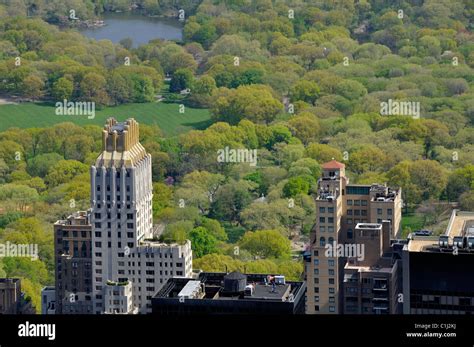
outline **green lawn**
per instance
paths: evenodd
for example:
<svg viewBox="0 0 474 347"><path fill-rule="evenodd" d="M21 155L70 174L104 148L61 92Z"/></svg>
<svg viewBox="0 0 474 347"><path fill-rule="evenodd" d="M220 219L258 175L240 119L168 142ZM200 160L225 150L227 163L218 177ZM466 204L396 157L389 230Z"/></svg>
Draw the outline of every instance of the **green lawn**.
<svg viewBox="0 0 474 347"><path fill-rule="evenodd" d="M79 125L95 124L101 126L105 124L105 119L112 116L122 121L130 117L134 118L139 122L150 125L155 124L159 126L167 136L171 136L188 131L191 129L203 129L210 125L210 115L208 109L194 109L186 106L184 113L179 113L179 104L159 102L161 103L128 104L96 110L96 114L94 119L88 119L86 115L80 116L64 116L55 114L55 107L51 105L32 103L26 103L15 105L0 105L0 132L12 127L26 128L37 127L46 127L63 122L72 122Z"/></svg>
<svg viewBox="0 0 474 347"><path fill-rule="evenodd" d="M413 231L423 229L424 225L423 217L419 215L417 215L413 213L409 213L402 216L402 222L401 220L402 227L402 231L407 227L410 227L412 232ZM402 238L407 236L405 232L402 232Z"/></svg>

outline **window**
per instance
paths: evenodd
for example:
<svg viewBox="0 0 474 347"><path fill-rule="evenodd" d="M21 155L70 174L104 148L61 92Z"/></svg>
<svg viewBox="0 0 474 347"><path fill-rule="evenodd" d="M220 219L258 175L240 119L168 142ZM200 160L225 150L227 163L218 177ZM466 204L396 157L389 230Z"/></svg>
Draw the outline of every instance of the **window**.
<svg viewBox="0 0 474 347"><path fill-rule="evenodd" d="M315 296L314 299L315 302L319 302L319 296Z"/></svg>
<svg viewBox="0 0 474 347"><path fill-rule="evenodd" d="M347 211L347 215L352 216L353 215L353 211L354 210L350 209L348 210Z"/></svg>
<svg viewBox="0 0 474 347"><path fill-rule="evenodd" d="M354 215L356 216L360 216L361 215L361 211L357 209L358 210L354 210Z"/></svg>
<svg viewBox="0 0 474 347"><path fill-rule="evenodd" d="M325 239L326 238L322 237L320 239L320 246L323 247L325 246L326 242L325 243Z"/></svg>
<svg viewBox="0 0 474 347"><path fill-rule="evenodd" d="M361 210L361 215L363 216L367 216L367 210Z"/></svg>
<svg viewBox="0 0 474 347"><path fill-rule="evenodd" d="M353 231L352 229L348 229L347 232L347 237L348 239L352 239L353 237Z"/></svg>
<svg viewBox="0 0 474 347"><path fill-rule="evenodd" d="M328 232L330 233L334 232L334 227L332 226L328 226Z"/></svg>
<svg viewBox="0 0 474 347"><path fill-rule="evenodd" d="M320 217L319 220L320 223L325 223L325 217Z"/></svg>
<svg viewBox="0 0 474 347"><path fill-rule="evenodd" d="M334 276L334 273L335 275L334 269L328 269L328 273L330 276Z"/></svg>
<svg viewBox="0 0 474 347"><path fill-rule="evenodd" d="M314 265L317 266L319 265L319 259L314 259Z"/></svg>
<svg viewBox="0 0 474 347"><path fill-rule="evenodd" d="M329 302L331 303L335 303L335 297L334 296L330 296L329 298Z"/></svg>
<svg viewBox="0 0 474 347"><path fill-rule="evenodd" d="M328 266L334 266L335 265L335 261L333 259L329 259L328 262Z"/></svg>
<svg viewBox="0 0 474 347"><path fill-rule="evenodd" d="M332 245L334 242L334 238L333 237L329 237L328 242L328 243Z"/></svg>
<svg viewBox="0 0 474 347"><path fill-rule="evenodd" d="M99 222L95 222L95 228L101 228L101 223Z"/></svg>
<svg viewBox="0 0 474 347"><path fill-rule="evenodd" d="M314 289L315 293L319 293L319 287L315 287Z"/></svg>
<svg viewBox="0 0 474 347"><path fill-rule="evenodd" d="M320 228L320 232L325 232L325 226L320 226L319 230Z"/></svg>
<svg viewBox="0 0 474 347"><path fill-rule="evenodd" d="M332 223L330 224L334 223L334 218L332 217L328 217L328 223Z"/></svg>
<svg viewBox="0 0 474 347"><path fill-rule="evenodd" d="M352 206L353 204L353 200L347 200L347 205Z"/></svg>
<svg viewBox="0 0 474 347"><path fill-rule="evenodd" d="M367 206L368 203L367 200L361 200L361 206Z"/></svg>
<svg viewBox="0 0 474 347"><path fill-rule="evenodd" d="M352 218L347 218L347 224L352 224L352 220L353 222Z"/></svg>
<svg viewBox="0 0 474 347"><path fill-rule="evenodd" d="M319 305L316 305L315 307L315 311L319 311L320 309L319 310Z"/></svg>
<svg viewBox="0 0 474 347"><path fill-rule="evenodd" d="M315 278L314 279L314 284L319 284L319 278L317 277Z"/></svg>
<svg viewBox="0 0 474 347"><path fill-rule="evenodd" d="M333 288L329 288L329 293L334 294L335 293L335 289Z"/></svg>
<svg viewBox="0 0 474 347"><path fill-rule="evenodd" d="M361 202L360 200L354 200L354 206L360 206Z"/></svg>
<svg viewBox="0 0 474 347"><path fill-rule="evenodd" d="M332 207L328 207L328 213L334 213L334 208Z"/></svg>
<svg viewBox="0 0 474 347"><path fill-rule="evenodd" d="M382 209L380 208L377 209L377 214L380 215L382 214Z"/></svg>
<svg viewBox="0 0 474 347"><path fill-rule="evenodd" d="M320 213L325 213L325 207L320 207L319 210Z"/></svg>
<svg viewBox="0 0 474 347"><path fill-rule="evenodd" d="M319 255L319 253L316 249L313 254L314 254L314 256L318 257Z"/></svg>
<svg viewBox="0 0 474 347"><path fill-rule="evenodd" d="M329 282L327 283L334 285L335 283L335 282L334 278L329 278Z"/></svg>
<svg viewBox="0 0 474 347"><path fill-rule="evenodd" d="M335 306L329 306L329 312L335 312Z"/></svg>
<svg viewBox="0 0 474 347"><path fill-rule="evenodd" d="M391 209L387 209L387 215L393 215L393 210Z"/></svg>
<svg viewBox="0 0 474 347"><path fill-rule="evenodd" d="M314 275L319 275L319 269L314 269Z"/></svg>

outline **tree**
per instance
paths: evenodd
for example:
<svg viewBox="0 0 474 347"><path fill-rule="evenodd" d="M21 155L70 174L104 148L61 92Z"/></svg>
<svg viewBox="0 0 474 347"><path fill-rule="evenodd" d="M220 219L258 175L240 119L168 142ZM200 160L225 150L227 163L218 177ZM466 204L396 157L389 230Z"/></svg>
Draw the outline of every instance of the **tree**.
<svg viewBox="0 0 474 347"><path fill-rule="evenodd" d="M438 198L445 188L447 183L447 175L446 171L438 162L431 160L417 160L410 165L409 170L412 184L422 200L427 200L431 198L435 199Z"/></svg>
<svg viewBox="0 0 474 347"><path fill-rule="evenodd" d="M199 258L207 254L214 253L216 252L216 248L217 240L206 228L202 227L195 227L190 233L190 238L194 257Z"/></svg>
<svg viewBox="0 0 474 347"><path fill-rule="evenodd" d="M242 180L236 182L232 181L222 186L217 190L216 195L211 208L211 216L219 220L236 221L238 218L241 211L251 203L251 197L250 190L252 186L248 181Z"/></svg>
<svg viewBox="0 0 474 347"><path fill-rule="evenodd" d="M474 211L474 193L473 191L469 191L467 192L466 192L461 195L459 200L461 208L465 211Z"/></svg>
<svg viewBox="0 0 474 347"><path fill-rule="evenodd" d="M73 91L74 87L73 83L70 79L63 77L61 77L53 84L51 93L54 98L59 101L63 101L64 99L68 100L71 98Z"/></svg>
<svg viewBox="0 0 474 347"><path fill-rule="evenodd" d="M317 140L320 132L320 123L316 117L309 113L304 112L295 117L290 119L288 123L292 131L293 135L300 139L305 145L309 143Z"/></svg>
<svg viewBox="0 0 474 347"><path fill-rule="evenodd" d="M456 170L450 174L448 180L446 190L449 200L454 201L458 199L460 195L469 190L474 189L474 165L466 165L465 167Z"/></svg>
<svg viewBox="0 0 474 347"><path fill-rule="evenodd" d="M313 105L319 96L320 92L320 88L315 82L311 81L304 80L300 80L290 89L290 97L292 101L296 101L301 100Z"/></svg>
<svg viewBox="0 0 474 347"><path fill-rule="evenodd" d="M37 201L39 196L36 190L27 186L10 183L11 184L0 185L0 201L5 201L9 204L12 204L15 209L22 212L26 212L27 208L36 201Z"/></svg>
<svg viewBox="0 0 474 347"><path fill-rule="evenodd" d="M284 184L283 190L284 196L288 198L293 197L294 197L299 194L308 194L310 186L309 182L301 176L296 176L298 177L291 177L285 185Z"/></svg>
<svg viewBox="0 0 474 347"><path fill-rule="evenodd" d="M45 84L43 80L39 77L35 75L31 75L26 77L23 81L24 89L23 87L23 92L25 96L32 99L33 101L40 98L44 95L44 90Z"/></svg>
<svg viewBox="0 0 474 347"><path fill-rule="evenodd" d="M71 179L80 174L88 172L88 166L82 163L75 160L61 160L51 167L46 176L45 181L49 187L53 187L63 183L69 182Z"/></svg>
<svg viewBox="0 0 474 347"><path fill-rule="evenodd" d="M130 50L133 46L133 40L131 38L127 37L128 38L124 38L119 41L119 44L123 46L126 50Z"/></svg>
<svg viewBox="0 0 474 347"><path fill-rule="evenodd" d="M192 87L194 78L193 73L190 69L186 68L182 68L175 71L171 80L170 85L170 91L173 92L179 92L182 90Z"/></svg>
<svg viewBox="0 0 474 347"><path fill-rule="evenodd" d="M273 97L271 89L269 87L261 85L249 85L247 86L241 86L236 89L232 90L225 88L221 88L217 91L213 107L211 108L212 116L215 121L224 121L233 124L237 124L243 119L247 119L253 122L260 123L268 123L275 119L276 115L284 109L282 103Z"/></svg>
<svg viewBox="0 0 474 347"><path fill-rule="evenodd" d="M325 163L330 161L334 159L342 162L342 153L337 149L325 144L310 143L306 149L306 156L314 159L320 163Z"/></svg>
<svg viewBox="0 0 474 347"><path fill-rule="evenodd" d="M367 91L365 87L359 82L352 80L344 80L337 85L335 89L336 93L340 95L349 100L355 100L360 98L366 95Z"/></svg>
<svg viewBox="0 0 474 347"><path fill-rule="evenodd" d="M85 75L80 84L81 97L85 100L90 102L94 102L98 105L105 105L109 103L109 97L106 90L106 79L102 75L92 72Z"/></svg>
<svg viewBox="0 0 474 347"><path fill-rule="evenodd" d="M285 258L289 257L291 252L290 241L277 230L262 230L254 232L246 232L239 242L241 248L249 251L251 254L260 258Z"/></svg>

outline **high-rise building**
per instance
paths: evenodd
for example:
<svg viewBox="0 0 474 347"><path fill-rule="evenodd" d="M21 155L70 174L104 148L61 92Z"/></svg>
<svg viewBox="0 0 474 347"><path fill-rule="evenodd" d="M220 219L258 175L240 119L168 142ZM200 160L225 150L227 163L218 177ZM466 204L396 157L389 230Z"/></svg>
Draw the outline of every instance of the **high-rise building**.
<svg viewBox="0 0 474 347"><path fill-rule="evenodd" d="M54 224L55 250L55 276L56 314L92 314L92 247L91 242L92 238L91 234L92 228L90 222L90 212L86 211L79 211L67 217L67 220L59 220Z"/></svg>
<svg viewBox="0 0 474 347"><path fill-rule="evenodd" d="M22 293L21 288L21 279L17 278L0 278L0 314L34 314L35 311L31 304L31 301L25 299L24 293Z"/></svg>
<svg viewBox="0 0 474 347"><path fill-rule="evenodd" d="M14 314L18 313L18 302L20 301L21 293L21 283L20 279L16 278L0 278L0 314Z"/></svg>
<svg viewBox="0 0 474 347"><path fill-rule="evenodd" d="M355 244L355 228L360 223L373 223L382 224L382 220L388 222L389 237L394 238L398 235L400 226L402 201L400 189L392 189L384 185L377 184L367 185L351 185L345 174L345 165L333 160L322 165L322 176L318 181L317 195L315 199L316 209L316 221L311 233L310 244L305 268L307 284L306 312L310 314L322 313L327 314L343 313L343 299L344 269L348 256L339 252L328 252L326 245L336 245Z"/></svg>
<svg viewBox="0 0 474 347"><path fill-rule="evenodd" d="M157 242L152 223L152 185L151 156L139 142L139 125L133 118L123 122L119 122L109 117L102 133L103 150L90 170L91 180L91 204L93 288L94 313L144 313L151 312L151 298L171 276L188 277L192 275L192 254L190 241L180 244L165 244Z"/></svg>
<svg viewBox="0 0 474 347"><path fill-rule="evenodd" d="M356 242L352 244L346 243L345 248L358 247L363 252L350 252L362 257L348 257L344 269L342 301L343 300L342 312L349 314L402 314L402 303L399 299L402 291L401 280L401 260L393 253L390 238L390 222L382 220L382 224L374 223L360 223L356 226L354 236Z"/></svg>
<svg viewBox="0 0 474 347"><path fill-rule="evenodd" d="M440 236L412 236L408 243L403 249L403 313L408 314L474 314L474 212L453 210L445 233Z"/></svg>

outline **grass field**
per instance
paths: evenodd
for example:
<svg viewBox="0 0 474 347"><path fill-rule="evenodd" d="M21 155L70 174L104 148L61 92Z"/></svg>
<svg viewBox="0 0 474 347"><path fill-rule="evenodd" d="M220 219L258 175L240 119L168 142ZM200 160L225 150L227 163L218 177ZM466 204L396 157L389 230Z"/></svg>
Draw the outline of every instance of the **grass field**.
<svg viewBox="0 0 474 347"><path fill-rule="evenodd" d="M401 225L402 223L402 229L403 231L406 227L410 227L412 232L413 231L423 229L424 225L423 217L419 215L417 215L413 213L409 213L402 216ZM407 233L406 232L402 232L402 237L406 237Z"/></svg>
<svg viewBox="0 0 474 347"><path fill-rule="evenodd" d="M3 105L0 106L0 132L12 127L24 128L41 127L46 127L63 122L72 122L79 125L84 125L91 124L103 126L107 117L114 117L121 121L131 117L135 118L138 122L150 125L157 124L167 136L171 136L185 132L191 129L203 129L210 125L210 115L208 109L195 109L186 107L184 113L179 113L179 104L159 102L161 103L128 104L96 110L96 114L94 119L88 119L86 115L80 116L70 116L56 115L54 105L30 103Z"/></svg>

